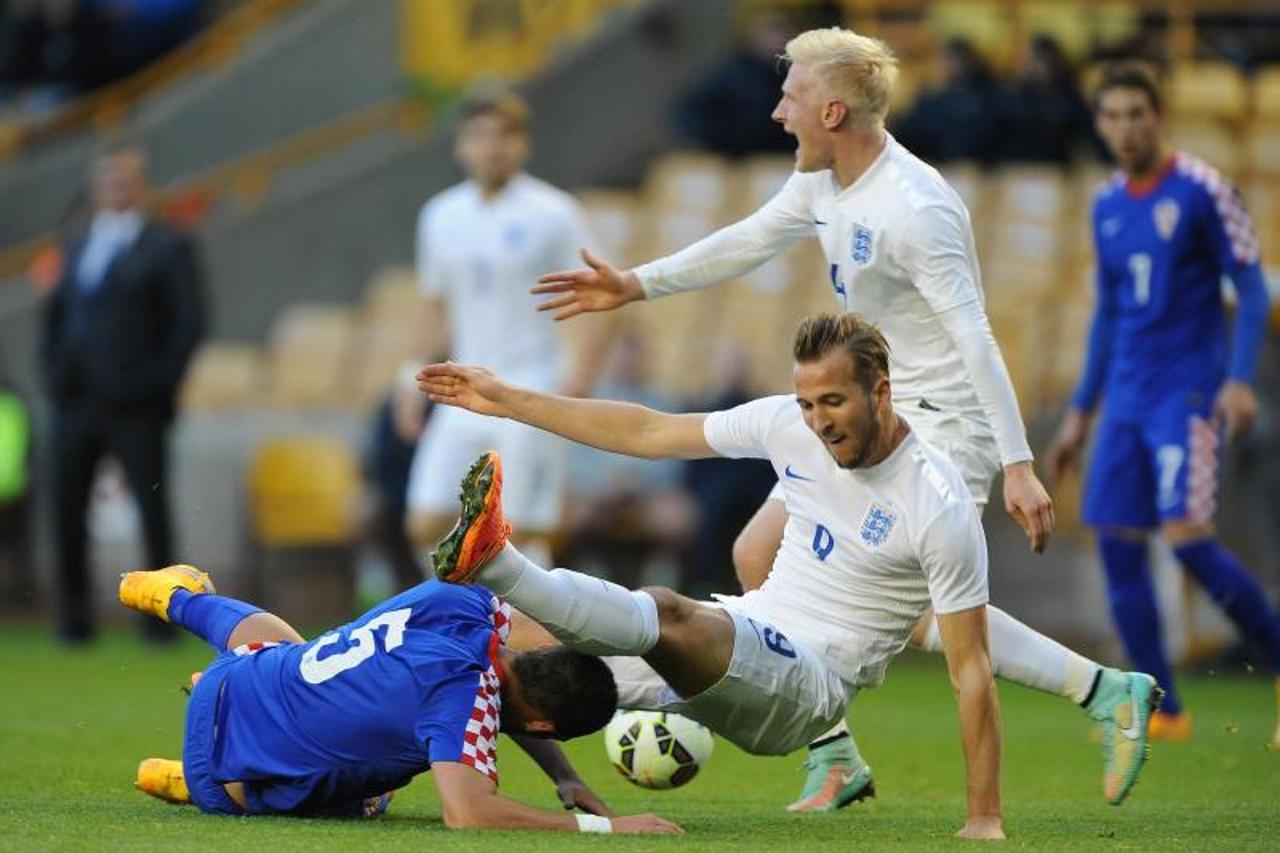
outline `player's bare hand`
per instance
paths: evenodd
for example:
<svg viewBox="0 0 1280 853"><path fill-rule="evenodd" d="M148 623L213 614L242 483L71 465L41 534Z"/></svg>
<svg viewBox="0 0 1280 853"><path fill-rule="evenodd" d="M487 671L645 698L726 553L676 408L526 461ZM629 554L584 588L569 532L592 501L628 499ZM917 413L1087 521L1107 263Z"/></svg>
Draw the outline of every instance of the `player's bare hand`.
<svg viewBox="0 0 1280 853"><path fill-rule="evenodd" d="M1068 472L1077 466L1087 438L1090 418L1087 414L1073 408L1068 412L1050 446L1046 461L1050 485L1056 487L1063 479Z"/></svg>
<svg viewBox="0 0 1280 853"><path fill-rule="evenodd" d="M643 300L645 295L638 277L631 271L621 271L584 248L581 254L586 267L573 270L554 272L541 276L530 292L537 295L550 297L537 306L538 311L555 311L554 320L561 321L588 312L609 311L633 301Z"/></svg>
<svg viewBox="0 0 1280 853"><path fill-rule="evenodd" d="M605 804L603 800L579 780L568 780L558 783L556 790L557 795L567 810L580 809L585 812L611 818L615 815L614 811Z"/></svg>
<svg viewBox="0 0 1280 853"><path fill-rule="evenodd" d="M1011 464L1005 468L1004 485L1004 496L1006 511L1024 531L1029 539L1030 549L1036 554L1042 553L1047 546L1056 526L1056 518L1052 500L1036 475L1031 461Z"/></svg>
<svg viewBox="0 0 1280 853"><path fill-rule="evenodd" d="M641 814L612 818L612 829L615 834L665 834L672 835L683 834L683 829L677 824L653 814Z"/></svg>
<svg viewBox="0 0 1280 853"><path fill-rule="evenodd" d="M956 833L956 837L972 840L1004 840L1005 836L1002 826L1002 819L998 817L974 817L968 819L965 826Z"/></svg>
<svg viewBox="0 0 1280 853"><path fill-rule="evenodd" d="M500 401L508 387L491 372L483 368L444 362L425 366L416 375L418 388L434 402L466 409L481 414L503 417L508 413Z"/></svg>
<svg viewBox="0 0 1280 853"><path fill-rule="evenodd" d="M1222 387L1215 402L1214 417L1225 425L1228 441L1234 441L1250 429L1256 417L1257 411L1257 402L1255 393L1249 385L1238 381L1227 381Z"/></svg>

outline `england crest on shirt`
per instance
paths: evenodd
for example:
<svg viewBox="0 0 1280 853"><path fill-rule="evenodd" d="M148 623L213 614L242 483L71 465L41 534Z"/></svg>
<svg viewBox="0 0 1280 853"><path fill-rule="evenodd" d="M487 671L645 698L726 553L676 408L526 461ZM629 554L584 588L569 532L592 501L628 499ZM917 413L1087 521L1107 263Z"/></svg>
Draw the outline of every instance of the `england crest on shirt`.
<svg viewBox="0 0 1280 853"><path fill-rule="evenodd" d="M886 541L896 520L896 516L883 506L873 503L869 508L862 522L859 534L863 542L874 547L879 547Z"/></svg>
<svg viewBox="0 0 1280 853"><path fill-rule="evenodd" d="M855 263L865 265L870 262L872 255L872 231L861 224L855 224L852 239L852 258Z"/></svg>
<svg viewBox="0 0 1280 853"><path fill-rule="evenodd" d="M1153 208L1153 217L1157 232L1163 240L1170 240L1177 226L1180 216L1180 207L1176 201L1166 198L1155 204Z"/></svg>

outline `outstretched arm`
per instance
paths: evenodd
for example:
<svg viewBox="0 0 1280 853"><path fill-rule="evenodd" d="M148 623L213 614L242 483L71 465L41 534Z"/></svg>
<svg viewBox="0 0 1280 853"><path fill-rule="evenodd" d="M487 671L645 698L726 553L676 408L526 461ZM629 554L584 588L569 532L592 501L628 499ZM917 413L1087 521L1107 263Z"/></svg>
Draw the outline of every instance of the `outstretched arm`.
<svg viewBox="0 0 1280 853"><path fill-rule="evenodd" d="M704 414L668 414L630 403L564 397L532 391L505 383L487 369L450 363L426 365L418 374L419 388L435 402L458 407L482 414L516 420L595 448L643 458L704 458L718 455L707 443L703 430Z"/></svg>
<svg viewBox="0 0 1280 853"><path fill-rule="evenodd" d="M678 825L652 814L607 818L577 816L566 813L546 811L501 795L493 781L473 768L458 762L433 762L431 769L442 805L444 823L451 829L536 829L567 832L590 831L632 834L678 834L682 831Z"/></svg>
<svg viewBox="0 0 1280 853"><path fill-rule="evenodd" d="M1001 739L999 706L988 648L986 605L937 616L952 685L957 699L966 764L968 813L965 827L957 834L961 837L979 839L1003 839L1000 781Z"/></svg>
<svg viewBox="0 0 1280 853"><path fill-rule="evenodd" d="M549 297L537 309L556 311L555 320L562 320L587 312L612 310L631 302L704 288L741 277L815 230L805 179L796 173L768 203L746 218L713 233L678 252L630 270L620 270L584 249L582 253L585 267L544 274L530 292Z"/></svg>

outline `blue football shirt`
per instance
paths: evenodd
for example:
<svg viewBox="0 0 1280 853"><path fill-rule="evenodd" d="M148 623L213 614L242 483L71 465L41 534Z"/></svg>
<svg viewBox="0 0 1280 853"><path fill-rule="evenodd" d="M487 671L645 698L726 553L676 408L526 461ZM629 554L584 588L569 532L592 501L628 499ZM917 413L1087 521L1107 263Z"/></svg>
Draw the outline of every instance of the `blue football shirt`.
<svg viewBox="0 0 1280 853"><path fill-rule="evenodd" d="M228 670L216 713L210 767L217 782L243 781L249 813L320 811L399 788L437 761L464 762L497 782L496 749L500 711L498 648L510 623L507 606L482 587L451 586L431 580L388 600L355 621L304 644L279 645L246 654Z"/></svg>
<svg viewBox="0 0 1280 853"><path fill-rule="evenodd" d="M1238 192L1211 165L1180 152L1156 178L1140 186L1119 174L1100 190L1093 208L1093 227L1098 266L1098 311L1108 316L1109 339L1099 343L1106 351L1105 374L1084 377L1075 399L1077 407L1090 411L1104 393L1109 417L1138 421L1177 396L1184 405L1191 400L1210 400L1226 374L1229 344L1222 295L1222 279L1258 262L1259 244Z"/></svg>

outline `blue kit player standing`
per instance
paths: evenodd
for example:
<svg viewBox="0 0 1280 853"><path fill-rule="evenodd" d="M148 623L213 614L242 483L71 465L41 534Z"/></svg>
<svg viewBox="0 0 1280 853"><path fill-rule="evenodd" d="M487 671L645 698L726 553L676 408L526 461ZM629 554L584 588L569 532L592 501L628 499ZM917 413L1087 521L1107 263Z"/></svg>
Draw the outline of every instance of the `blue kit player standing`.
<svg viewBox="0 0 1280 853"><path fill-rule="evenodd" d="M581 782L552 738L571 738L602 728L616 708L617 691L610 669L598 658L556 647L518 653L504 646L511 615L505 604L482 587L460 588L429 581L390 599L354 621L308 642L279 617L237 600L215 595L207 575L188 565L125 574L119 587L122 604L187 628L221 653L195 681L187 710L182 762L148 758L139 768L137 787L164 800L193 803L205 812L234 815L286 814L311 816L376 817L386 809L391 793L430 768L439 793L445 824L451 828L533 829L597 832L679 833L678 826L652 815L617 817ZM567 808L583 808L583 815L544 811L497 794L496 750L499 729L509 732L557 784L558 795Z"/></svg>
<svg viewBox="0 0 1280 853"><path fill-rule="evenodd" d="M1250 426L1257 408L1252 386L1269 307L1255 232L1237 191L1211 166L1185 153L1169 151L1161 137L1161 91L1146 68L1126 62L1105 71L1095 96L1096 127L1120 166L1120 172L1102 188L1094 204L1093 225L1097 259L1097 302L1083 378L1049 456L1050 470L1057 479L1079 459L1098 401L1106 400L1085 485L1083 519L1097 530L1114 622L1135 668L1154 674L1167 693L1162 711L1152 717L1151 736L1180 741L1190 735L1190 719L1174 689L1148 564L1147 535L1158 528L1183 567L1227 613L1245 640L1257 646L1273 671L1280 675L1280 620L1262 588L1237 559L1216 541L1213 527L1222 432L1232 439ZM1229 277L1238 295L1238 308L1229 334L1220 281ZM1280 727L1271 738L1280 745Z"/></svg>

